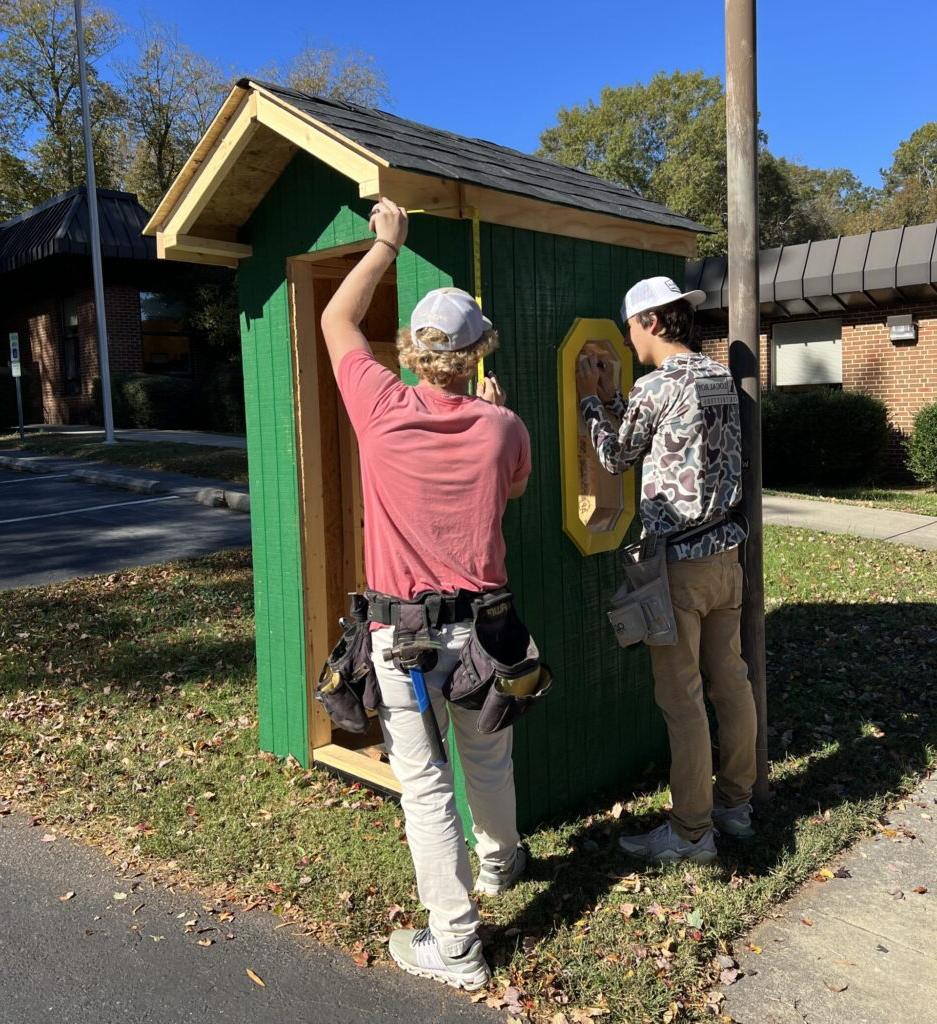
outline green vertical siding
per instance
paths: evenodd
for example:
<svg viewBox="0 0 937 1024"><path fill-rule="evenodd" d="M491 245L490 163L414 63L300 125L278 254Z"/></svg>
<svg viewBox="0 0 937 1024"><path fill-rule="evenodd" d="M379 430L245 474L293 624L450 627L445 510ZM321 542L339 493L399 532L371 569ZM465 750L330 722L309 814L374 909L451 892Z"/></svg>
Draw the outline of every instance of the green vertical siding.
<svg viewBox="0 0 937 1024"><path fill-rule="evenodd" d="M663 273L681 279L683 259L494 225L481 225L483 306L500 332L501 348L491 362L531 433L534 471L525 497L511 504L504 523L511 583L523 613L558 681L552 695L515 730L515 770L521 827L580 807L601 791L626 783L666 753L665 731L654 704L648 659L643 648L620 651L605 623L604 610L619 581L615 552L583 558L563 532L560 490L556 381L558 347L576 316L617 318L623 291L642 276ZM247 230L255 254L241 265L242 332L252 503L261 746L306 762L308 720L300 553L300 531L286 268L289 256L365 239L370 202L361 202L352 184L303 154L293 161L258 208ZM473 291L470 223L414 214L407 243L396 264L400 323L406 323L417 300L430 288L454 284ZM466 811L459 778L460 807Z"/></svg>

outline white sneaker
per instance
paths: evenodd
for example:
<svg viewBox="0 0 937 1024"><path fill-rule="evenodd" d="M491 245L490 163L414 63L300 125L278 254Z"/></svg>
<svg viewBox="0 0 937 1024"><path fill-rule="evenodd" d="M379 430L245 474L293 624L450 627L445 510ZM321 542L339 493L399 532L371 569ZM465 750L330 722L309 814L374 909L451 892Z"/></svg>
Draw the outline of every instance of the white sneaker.
<svg viewBox="0 0 937 1024"><path fill-rule="evenodd" d="M735 807L729 808L717 806L713 807L712 816L715 827L718 832L738 838L751 838L756 834L751 822L752 807L748 802Z"/></svg>
<svg viewBox="0 0 937 1024"><path fill-rule="evenodd" d="M399 929L392 932L389 942L389 952L400 968L413 975L443 982L452 987L472 991L485 987L491 978L490 969L483 955L481 942L476 939L460 956L450 956L443 953L428 927L418 931L410 929Z"/></svg>
<svg viewBox="0 0 937 1024"><path fill-rule="evenodd" d="M667 822L649 833L636 836L620 836L618 840L619 847L630 856L647 861L667 862L690 861L701 864L711 863L717 856L713 829L708 830L698 841L691 842L682 838L671 829L671 823Z"/></svg>
<svg viewBox="0 0 937 1024"><path fill-rule="evenodd" d="M488 866L482 865L475 883L474 891L494 896L502 893L513 887L525 872L528 864L528 858L525 850L522 846L518 846L513 861L507 866Z"/></svg>

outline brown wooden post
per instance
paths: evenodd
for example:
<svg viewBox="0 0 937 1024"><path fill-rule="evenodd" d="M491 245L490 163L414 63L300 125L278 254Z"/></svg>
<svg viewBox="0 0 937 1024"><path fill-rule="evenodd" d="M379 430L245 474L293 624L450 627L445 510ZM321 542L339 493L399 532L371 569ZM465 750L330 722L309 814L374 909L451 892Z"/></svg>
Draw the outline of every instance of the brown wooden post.
<svg viewBox="0 0 937 1024"><path fill-rule="evenodd" d="M763 564L759 318L756 42L755 0L725 0L726 90L728 220L729 330L729 364L740 393L743 440L743 511L751 527L745 549L746 592L742 610L742 645L754 693L758 717L756 799L764 800L768 795L767 712Z"/></svg>

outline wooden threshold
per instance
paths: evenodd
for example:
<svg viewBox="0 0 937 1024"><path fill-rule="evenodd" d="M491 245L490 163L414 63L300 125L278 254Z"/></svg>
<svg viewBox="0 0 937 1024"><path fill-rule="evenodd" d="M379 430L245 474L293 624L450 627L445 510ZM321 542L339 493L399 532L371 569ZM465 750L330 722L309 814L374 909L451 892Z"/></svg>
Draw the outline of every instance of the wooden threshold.
<svg viewBox="0 0 937 1024"><path fill-rule="evenodd" d="M400 785L388 764L377 760L358 750L353 750L331 743L313 749L313 762L334 769L344 776L365 782L393 795L400 795L401 791Z"/></svg>

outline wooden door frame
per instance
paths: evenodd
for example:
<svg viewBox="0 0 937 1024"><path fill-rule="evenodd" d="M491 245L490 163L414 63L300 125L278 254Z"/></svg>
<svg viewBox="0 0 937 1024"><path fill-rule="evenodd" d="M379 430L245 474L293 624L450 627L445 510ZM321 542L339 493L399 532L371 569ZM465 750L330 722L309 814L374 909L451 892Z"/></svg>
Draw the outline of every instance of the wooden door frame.
<svg viewBox="0 0 937 1024"><path fill-rule="evenodd" d="M287 275L294 396L294 413L300 521L300 546L306 674L307 738L309 764L322 764L387 791L400 793L400 787L388 764L353 749L332 742L332 724L315 697L315 686L320 669L339 634L338 618L346 612L343 583L348 577L351 565L360 555L360 544L352 519L360 497L360 476L352 432L339 426L341 405L325 346L316 328L321 312L315 300L315 280L323 278L344 278L350 267L339 258L369 250L372 243L365 241L287 259ZM394 266L382 277L382 283L397 284Z"/></svg>

